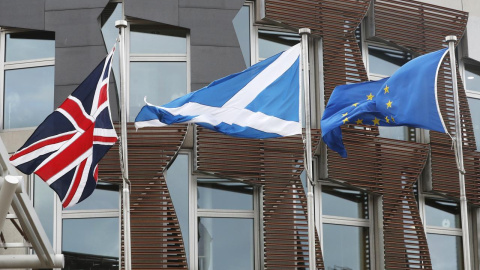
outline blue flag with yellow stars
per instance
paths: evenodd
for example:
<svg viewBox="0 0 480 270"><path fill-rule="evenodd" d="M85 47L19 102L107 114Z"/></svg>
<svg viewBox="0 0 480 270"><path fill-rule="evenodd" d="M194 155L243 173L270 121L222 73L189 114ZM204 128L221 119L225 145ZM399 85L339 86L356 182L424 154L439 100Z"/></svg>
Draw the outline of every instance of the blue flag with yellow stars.
<svg viewBox="0 0 480 270"><path fill-rule="evenodd" d="M342 140L341 126L348 124L383 126L406 126L422 128L447 133L446 128L441 115L437 99L437 75L442 61L447 52L447 48L413 59L398 69L391 77L376 81L337 86L334 90L328 102L321 120L322 138L329 148L337 152L343 157L347 157L347 153Z"/></svg>

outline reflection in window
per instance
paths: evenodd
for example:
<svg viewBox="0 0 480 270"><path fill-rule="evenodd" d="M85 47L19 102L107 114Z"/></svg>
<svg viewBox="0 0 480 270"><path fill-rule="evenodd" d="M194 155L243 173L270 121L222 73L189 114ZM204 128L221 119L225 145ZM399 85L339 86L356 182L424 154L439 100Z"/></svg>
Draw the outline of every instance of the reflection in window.
<svg viewBox="0 0 480 270"><path fill-rule="evenodd" d="M62 253L67 252L68 253L77 260L82 260L82 258L94 257L99 259L112 260L118 261L120 252L119 245L120 232L119 231L119 218L80 218L78 219L63 219L63 226Z"/></svg>
<svg viewBox="0 0 480 270"><path fill-rule="evenodd" d="M96 188L92 194L88 198L80 203L68 208L68 210L85 210L108 209L112 209L119 210L120 197L119 186L113 184L102 182L98 182Z"/></svg>
<svg viewBox="0 0 480 270"><path fill-rule="evenodd" d="M434 226L446 228L461 228L460 217L460 208L458 203L449 201L427 198L425 198L425 206L426 224L429 226Z"/></svg>
<svg viewBox="0 0 480 270"><path fill-rule="evenodd" d="M322 188L322 209L323 215L339 216L344 217L357 218L368 219L368 198L367 194L359 191L352 190L325 185Z"/></svg>
<svg viewBox="0 0 480 270"><path fill-rule="evenodd" d="M480 151L480 99L468 98L469 107L471 115L473 128L475 137L477 151Z"/></svg>
<svg viewBox="0 0 480 270"><path fill-rule="evenodd" d="M427 236L427 240L429 248L431 260L432 260L433 269L438 270L462 270L463 266L462 257L463 259L462 250L462 242L461 237L457 236L449 235L444 235L428 233Z"/></svg>
<svg viewBox="0 0 480 270"><path fill-rule="evenodd" d="M479 65L475 65L465 64L465 80L466 88L467 90L476 91L480 91L480 67Z"/></svg>
<svg viewBox="0 0 480 270"><path fill-rule="evenodd" d="M396 126L390 127L380 126L378 127L379 131L379 135L380 137L393 139L400 140L407 140L406 130L408 129L407 127L403 126Z"/></svg>
<svg viewBox="0 0 480 270"><path fill-rule="evenodd" d="M223 181L215 179L215 181L210 181L206 179L198 179L197 185L198 187L198 199L197 203L199 209L228 209L249 210L253 210L253 188L244 184L230 181Z"/></svg>
<svg viewBox="0 0 480 270"><path fill-rule="evenodd" d="M135 54L186 54L186 32L173 29L162 29L161 26L139 25L135 24L131 25L130 46L130 53Z"/></svg>
<svg viewBox="0 0 480 270"><path fill-rule="evenodd" d="M4 129L28 127L33 127L39 124L53 111L54 89L54 66L41 67L20 69L5 70L5 85L4 94L5 98L4 105Z"/></svg>
<svg viewBox="0 0 480 270"><path fill-rule="evenodd" d="M132 62L130 65L130 102L129 119L133 120L145 104L144 98L146 97L148 102L157 105L162 105L186 94L187 94L187 67L186 62Z"/></svg>
<svg viewBox="0 0 480 270"><path fill-rule="evenodd" d="M254 269L254 257L253 226L253 219L229 218L205 218L201 217L198 223L198 260L199 270L214 270L218 269L243 270Z"/></svg>
<svg viewBox="0 0 480 270"><path fill-rule="evenodd" d="M397 50L380 47L379 46L369 45L368 48L369 73L387 76L391 76L397 69L412 59L411 54L403 52Z"/></svg>
<svg viewBox="0 0 480 270"><path fill-rule="evenodd" d="M239 43L243 56L247 68L251 65L250 56L251 55L250 50L250 6L243 6L234 18L233 23L235 30Z"/></svg>
<svg viewBox="0 0 480 270"><path fill-rule="evenodd" d="M357 270L369 269L369 249L368 228L351 226L328 224L323 224L323 231L324 259L325 269L335 269L347 270L359 269Z"/></svg>
<svg viewBox="0 0 480 270"><path fill-rule="evenodd" d="M258 30L259 54L259 60L263 60L286 50L300 42L300 38L298 34L273 31L262 30Z"/></svg>
<svg viewBox="0 0 480 270"><path fill-rule="evenodd" d="M53 58L55 55L55 37L53 32L35 31L30 31L28 32L23 32L6 34L6 44L5 61L9 62L12 61L19 61L39 59L48 58Z"/></svg>
<svg viewBox="0 0 480 270"><path fill-rule="evenodd" d="M188 264L189 262L189 205L189 177L190 173L188 169L189 167L189 156L185 154L179 154L166 173L166 181L168 188L180 226L185 250Z"/></svg>
<svg viewBox="0 0 480 270"><path fill-rule="evenodd" d="M34 175L34 206L35 210L46 233L51 243L53 243L53 233L54 211L54 200L56 195L52 189L39 177L36 175Z"/></svg>

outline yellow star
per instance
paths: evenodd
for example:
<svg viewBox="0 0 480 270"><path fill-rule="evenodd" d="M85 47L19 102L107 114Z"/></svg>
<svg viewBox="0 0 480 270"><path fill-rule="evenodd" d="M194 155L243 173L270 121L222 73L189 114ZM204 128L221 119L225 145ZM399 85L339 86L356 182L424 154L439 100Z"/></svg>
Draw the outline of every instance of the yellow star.
<svg viewBox="0 0 480 270"><path fill-rule="evenodd" d="M363 124L363 119L357 119L356 122L357 125Z"/></svg>
<svg viewBox="0 0 480 270"><path fill-rule="evenodd" d="M385 119L388 124L390 121L391 120L387 117L389 116L386 116Z"/></svg>
<svg viewBox="0 0 480 270"><path fill-rule="evenodd" d="M394 123L395 121L395 120L393 116L391 116L391 119Z"/></svg>
<svg viewBox="0 0 480 270"><path fill-rule="evenodd" d="M356 106L360 103L355 103L351 106L358 107Z"/></svg>
<svg viewBox="0 0 480 270"><path fill-rule="evenodd" d="M346 118L343 120L343 124L344 124L349 121L348 118Z"/></svg>
<svg viewBox="0 0 480 270"><path fill-rule="evenodd" d="M389 101L390 102L386 103L387 107L387 109L392 107L392 104L393 102L389 100Z"/></svg>
<svg viewBox="0 0 480 270"><path fill-rule="evenodd" d="M348 115L348 112L347 112L343 114L342 113L342 117L344 117Z"/></svg>
<svg viewBox="0 0 480 270"><path fill-rule="evenodd" d="M373 100L374 94L373 96L371 92L367 97L367 100Z"/></svg>
<svg viewBox="0 0 480 270"><path fill-rule="evenodd" d="M380 123L380 119L379 119L375 117L373 121L373 125L376 126L374 125L379 125Z"/></svg>
<svg viewBox="0 0 480 270"><path fill-rule="evenodd" d="M384 91L385 95L387 93L389 93L389 87L387 84L384 89L385 93Z"/></svg>

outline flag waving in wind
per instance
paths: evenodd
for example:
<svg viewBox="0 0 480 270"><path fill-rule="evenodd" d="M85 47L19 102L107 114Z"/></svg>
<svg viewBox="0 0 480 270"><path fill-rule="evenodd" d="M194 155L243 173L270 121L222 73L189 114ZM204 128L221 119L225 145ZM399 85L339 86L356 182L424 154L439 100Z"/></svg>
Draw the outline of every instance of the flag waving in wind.
<svg viewBox="0 0 480 270"><path fill-rule="evenodd" d="M117 140L117 135L113 126L109 106L109 98L108 91L109 77L113 55L115 47L111 52L60 106L41 123L23 146L10 158L10 162L21 171L26 174L35 173L45 181L57 194L61 200L64 208L75 205L89 196L95 189L98 177L98 163Z"/></svg>
<svg viewBox="0 0 480 270"><path fill-rule="evenodd" d="M232 136L247 138L270 138L301 134L302 129L299 119L299 65L300 45L298 44L286 51L271 57L239 73L233 74L218 80L203 88L172 101L162 106L155 106L147 103L136 117L135 124L137 128L153 126L163 126L178 123L196 123L204 127Z"/></svg>
<svg viewBox="0 0 480 270"><path fill-rule="evenodd" d="M326 107L321 121L322 137L325 143L333 150L337 152L343 157L348 157L342 140L341 125L348 124L383 126L408 126L422 128L446 133L447 131L439 109L437 98L437 74L442 61L447 52L447 48L415 58L408 62L395 72L391 77L376 81L338 86L334 89Z"/></svg>

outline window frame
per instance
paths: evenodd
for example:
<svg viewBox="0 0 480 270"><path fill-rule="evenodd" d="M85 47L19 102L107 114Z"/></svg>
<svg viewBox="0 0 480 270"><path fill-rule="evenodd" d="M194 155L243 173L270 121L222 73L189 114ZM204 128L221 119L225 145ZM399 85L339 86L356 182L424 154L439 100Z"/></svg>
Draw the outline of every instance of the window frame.
<svg viewBox="0 0 480 270"><path fill-rule="evenodd" d="M0 87L1 91L0 98L0 130L17 130L30 129L35 127L10 128L6 129L4 125L4 119L5 115L4 111L5 93L5 72L9 70L27 69L30 68L55 66L55 57L43 58L15 61L11 61L7 62L5 57L6 53L6 35L14 33L28 32L33 30L25 30L5 28L0 27ZM55 108L51 107L52 113Z"/></svg>

